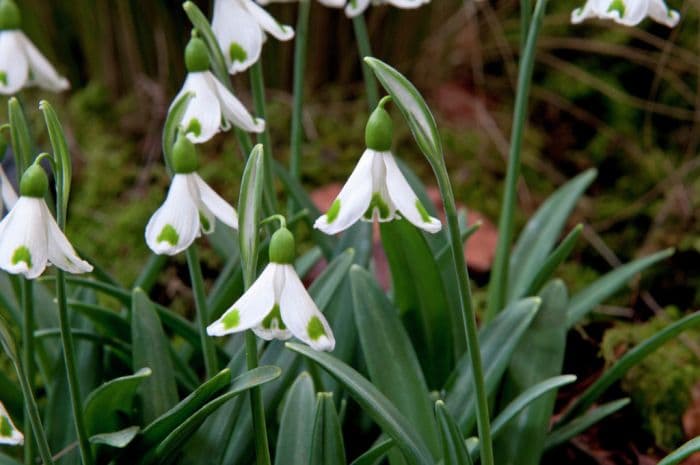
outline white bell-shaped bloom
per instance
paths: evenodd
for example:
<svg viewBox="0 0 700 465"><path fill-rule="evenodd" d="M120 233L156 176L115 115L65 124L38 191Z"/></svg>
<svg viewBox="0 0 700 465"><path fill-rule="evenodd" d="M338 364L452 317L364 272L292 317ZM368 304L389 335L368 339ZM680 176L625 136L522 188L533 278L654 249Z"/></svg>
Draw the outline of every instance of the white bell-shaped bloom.
<svg viewBox="0 0 700 465"><path fill-rule="evenodd" d="M11 274L21 274L30 279L34 279L41 275L48 264L52 264L70 273L77 274L92 271L93 267L79 257L70 243L55 221L43 198L47 190L48 180L42 168L35 163L25 171L20 186L20 196L10 211L0 223L0 267Z"/></svg>
<svg viewBox="0 0 700 465"><path fill-rule="evenodd" d="M162 206L154 213L147 225L145 233L146 242L151 250L157 254L175 255L187 249L202 232L206 234L213 232L216 218L232 228L237 229L238 225L237 213L233 207L220 196L195 172L184 174L175 174L172 179L169 191L166 199Z"/></svg>
<svg viewBox="0 0 700 465"><path fill-rule="evenodd" d="M430 0L349 0L345 8L345 12L348 17L354 17L360 15L367 9L370 4L377 5L381 5L385 4L404 9L414 9L430 2Z"/></svg>
<svg viewBox="0 0 700 465"><path fill-rule="evenodd" d="M344 7L348 0L317 0L323 5L329 7L336 8L340 8ZM271 3L291 3L301 1L299 0L258 0L259 5L267 5Z"/></svg>
<svg viewBox="0 0 700 465"><path fill-rule="evenodd" d="M252 116L241 102L209 71L200 71L196 72L189 72L182 88L174 100L169 111L172 111L173 105L188 91L192 96L189 101L180 125L185 128L188 138L195 143L206 142L221 130L228 130L232 124L246 131L258 133L262 132L266 126L264 120Z"/></svg>
<svg viewBox="0 0 700 465"><path fill-rule="evenodd" d="M294 38L294 31L292 27L280 24L260 6L254 0L215 0L212 24L212 28L222 50L230 74L234 74L245 70L259 60L263 44L268 33L280 41L286 41Z"/></svg>
<svg viewBox="0 0 700 465"><path fill-rule="evenodd" d="M24 435L16 428L2 402L0 402L0 444L9 445L22 445L24 441Z"/></svg>
<svg viewBox="0 0 700 465"><path fill-rule="evenodd" d="M266 340L278 339L286 340L294 336L316 350L331 351L335 348L335 341L331 328L300 280L292 264L294 257L294 238L290 231L283 227L272 235L269 251L270 262L250 288L216 321L207 328L207 333L212 336L220 336L251 329L260 337Z"/></svg>
<svg viewBox="0 0 700 465"><path fill-rule="evenodd" d="M431 233L436 233L442 228L439 219L430 216L411 188L398 166L391 152L383 152L367 149L360 159L353 172L328 211L316 220L314 227L328 234L335 234L348 228L359 220L373 221L374 219L383 222L403 217L417 227Z"/></svg>
<svg viewBox="0 0 700 465"><path fill-rule="evenodd" d="M612 20L620 24L627 26L635 26L648 17L659 23L672 27L676 26L680 18L679 12L669 8L663 0L587 0L583 7L578 8L573 11L571 17L572 23L577 24L582 22L587 19L595 18Z"/></svg>
<svg viewBox="0 0 700 465"><path fill-rule="evenodd" d="M17 195L14 190L10 181L7 177L4 171L0 165L0 213L1 215L4 206L8 211L14 206L17 201Z"/></svg>
<svg viewBox="0 0 700 465"><path fill-rule="evenodd" d="M54 92L64 91L70 87L69 81L58 74L55 69L33 44L29 38L19 29L0 30L0 94L11 95L26 87L35 86Z"/></svg>

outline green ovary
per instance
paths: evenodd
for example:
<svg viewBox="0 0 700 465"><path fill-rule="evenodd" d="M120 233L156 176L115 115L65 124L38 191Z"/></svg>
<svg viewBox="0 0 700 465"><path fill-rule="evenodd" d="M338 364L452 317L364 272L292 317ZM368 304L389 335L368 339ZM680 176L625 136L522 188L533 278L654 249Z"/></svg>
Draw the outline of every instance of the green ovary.
<svg viewBox="0 0 700 465"><path fill-rule="evenodd" d="M232 62L241 62L241 63L245 61L247 57L247 53L240 44L236 43L237 42L232 42L229 48L229 56Z"/></svg>
<svg viewBox="0 0 700 465"><path fill-rule="evenodd" d="M11 261L13 265L17 265L18 263L23 262L29 267L27 268L32 268L32 264L31 253L26 246L19 246L14 252Z"/></svg>
<svg viewBox="0 0 700 465"><path fill-rule="evenodd" d="M3 437L10 437L12 436L12 432L13 430L7 418L3 416L1 417L0 418L0 436Z"/></svg>
<svg viewBox="0 0 700 465"><path fill-rule="evenodd" d="M173 246L177 245L179 241L179 235L173 226L167 223L163 228L158 237L156 238L157 242L166 242Z"/></svg>
<svg viewBox="0 0 700 465"><path fill-rule="evenodd" d="M370 204L364 215L365 218L371 220L375 209L378 209L380 219L384 220L389 219L391 214L389 207L380 194L375 192L372 196Z"/></svg>
<svg viewBox="0 0 700 465"><path fill-rule="evenodd" d="M261 324L262 327L269 330L274 328L273 323L276 321L276 328L280 330L286 330L287 328L283 321L281 317L280 308L278 304L275 304L270 312L263 320Z"/></svg>
<svg viewBox="0 0 700 465"><path fill-rule="evenodd" d="M307 326L307 332L312 341L316 341L327 334L326 333L322 323L318 317L314 315L310 320Z"/></svg>
<svg viewBox="0 0 700 465"><path fill-rule="evenodd" d="M223 325L226 330L235 329L240 323L240 313L238 309L233 309L233 310L225 314L222 320Z"/></svg>

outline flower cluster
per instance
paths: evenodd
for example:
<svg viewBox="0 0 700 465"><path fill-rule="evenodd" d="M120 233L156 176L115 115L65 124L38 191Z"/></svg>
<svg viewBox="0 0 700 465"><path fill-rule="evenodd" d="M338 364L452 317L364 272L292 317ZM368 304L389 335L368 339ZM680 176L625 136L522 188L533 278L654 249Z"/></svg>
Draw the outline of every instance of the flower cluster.
<svg viewBox="0 0 700 465"><path fill-rule="evenodd" d="M587 19L594 18L612 20L620 24L627 26L635 26L648 17L659 23L672 27L676 26L680 19L680 16L678 12L669 8L663 0L587 0L583 7L578 8L573 11L571 17L572 23L580 23Z"/></svg>

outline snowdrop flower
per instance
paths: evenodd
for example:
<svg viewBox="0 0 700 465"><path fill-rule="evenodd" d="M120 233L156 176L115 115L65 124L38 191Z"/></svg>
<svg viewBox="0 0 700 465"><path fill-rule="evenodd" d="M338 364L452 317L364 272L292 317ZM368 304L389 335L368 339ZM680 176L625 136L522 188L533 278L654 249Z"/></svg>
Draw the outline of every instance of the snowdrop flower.
<svg viewBox="0 0 700 465"><path fill-rule="evenodd" d="M20 29L21 21L21 14L13 0L0 0L0 94L10 95L19 92L22 88L35 85L50 91L57 92L65 90L70 87L69 83L65 78L61 77L49 62L38 50Z"/></svg>
<svg viewBox="0 0 700 465"><path fill-rule="evenodd" d="M22 274L29 279L34 279L41 275L49 263L71 273L78 274L92 271L93 266L79 258L74 249L55 221L44 200L48 187L48 178L39 164L34 163L23 174L20 185L20 196L6 217L0 223L0 267L11 274Z"/></svg>
<svg viewBox="0 0 700 465"><path fill-rule="evenodd" d="M354 17L363 13L371 3L374 5L379 5L386 4L405 9L414 9L430 2L430 0L349 0L345 9L345 12L348 17Z"/></svg>
<svg viewBox="0 0 700 465"><path fill-rule="evenodd" d="M680 16L678 12L669 8L663 0L587 0L584 6L576 9L572 12L571 19L572 23L576 24L580 23L589 18L610 19L620 24L627 26L634 26L640 23L645 17L649 17L655 21L670 27L674 27L679 22Z"/></svg>
<svg viewBox="0 0 700 465"><path fill-rule="evenodd" d="M294 31L292 27L280 24L261 7L252 0L215 0L212 24L212 28L222 50L230 74L234 74L245 70L259 60L263 44L266 39L266 31L280 41L286 41L294 38Z"/></svg>
<svg viewBox="0 0 700 465"><path fill-rule="evenodd" d="M332 351L335 346L335 341L331 328L300 280L293 266L294 254L294 237L284 225L274 233L271 239L269 251L270 262L252 286L225 312L222 317L207 328L207 333L212 336L220 336L251 329L260 337L266 340L278 339L286 340L294 336L316 350L323 351Z"/></svg>
<svg viewBox="0 0 700 465"><path fill-rule="evenodd" d="M206 46L200 38L193 37L187 45L185 53L185 60L188 74L183 86L170 107L169 112L173 110L173 106L188 92L192 95L183 116L181 123L189 139L195 143L201 143L209 140L221 130L228 130L232 124L246 131L258 133L263 132L265 125L264 120L251 116L244 106L209 70L209 58Z"/></svg>
<svg viewBox="0 0 700 465"><path fill-rule="evenodd" d="M9 445L22 445L24 441L23 434L16 428L3 404L0 401L0 444Z"/></svg>
<svg viewBox="0 0 700 465"><path fill-rule="evenodd" d="M367 148L358 162L353 172L326 214L316 220L314 227L328 234L335 234L348 228L360 219L368 221L376 220L384 222L403 217L417 227L431 233L436 233L442 228L439 220L430 216L411 188L398 166L390 150L392 141L392 123L389 114L383 107L390 97L383 98L368 120L365 136Z"/></svg>
<svg viewBox="0 0 700 465"><path fill-rule="evenodd" d="M215 222L217 218L225 224L235 229L239 226L236 210L221 197L196 173L197 165L197 156L195 147L187 137L179 135L174 145L172 165L174 173L166 200L151 218L146 227L145 238L150 249L157 254L175 255L187 249L202 232L209 234L214 231Z"/></svg>

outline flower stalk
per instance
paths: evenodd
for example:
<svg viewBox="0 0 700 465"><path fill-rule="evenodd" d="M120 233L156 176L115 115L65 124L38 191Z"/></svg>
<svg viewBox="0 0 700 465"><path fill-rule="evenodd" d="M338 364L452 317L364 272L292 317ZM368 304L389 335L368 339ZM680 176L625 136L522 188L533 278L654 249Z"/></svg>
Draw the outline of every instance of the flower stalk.
<svg viewBox="0 0 700 465"><path fill-rule="evenodd" d="M367 102L371 112L378 105L379 99L379 95L377 82L371 69L367 63L366 64L363 58L373 56L365 19L363 13L352 18L353 28L355 33L360 61L362 66L363 79L365 84Z"/></svg>
<svg viewBox="0 0 700 465"><path fill-rule="evenodd" d="M217 362L215 348L211 339L207 335L206 329L208 324L207 317L207 310L206 297L200 263L197 249L194 243L186 250L186 255L197 314L203 357L204 357L206 378L209 379L218 372Z"/></svg>
<svg viewBox="0 0 700 465"><path fill-rule="evenodd" d="M258 136L258 142L263 145L265 181L264 186L264 194L266 206L273 211L277 211L277 203L274 185L274 179L272 169L273 157L271 147L271 138L267 124L264 129ZM249 73L255 111L258 118L266 120L266 102L264 81L262 64L260 60L251 66Z"/></svg>
<svg viewBox="0 0 700 465"><path fill-rule="evenodd" d="M547 0L537 0L533 17L529 27L527 41L524 48L520 63L508 160L508 165L498 229L499 233L496 251L488 293L488 304L485 317L488 322L504 307L508 284L509 262L510 251L513 234L517 182L520 174L521 162L522 140L525 125L537 43L543 20Z"/></svg>
<svg viewBox="0 0 700 465"><path fill-rule="evenodd" d="M34 376L34 362L33 358L34 350L34 319L33 286L32 281L26 278L21 278L21 300L23 317L22 358L22 362L27 379L27 383L30 391L34 392L33 384ZM25 408L24 430L25 440L24 457L26 465L33 465L35 461L35 454L32 421L29 403L28 402Z"/></svg>

